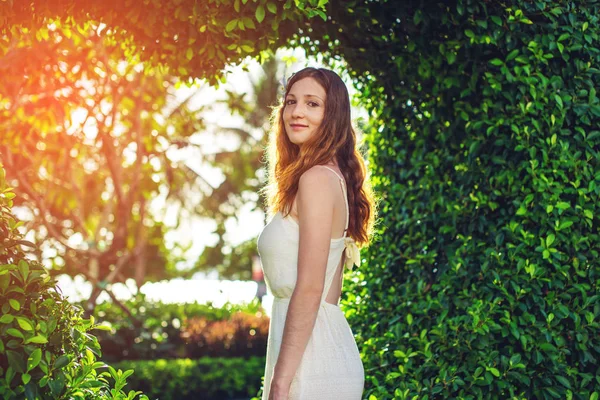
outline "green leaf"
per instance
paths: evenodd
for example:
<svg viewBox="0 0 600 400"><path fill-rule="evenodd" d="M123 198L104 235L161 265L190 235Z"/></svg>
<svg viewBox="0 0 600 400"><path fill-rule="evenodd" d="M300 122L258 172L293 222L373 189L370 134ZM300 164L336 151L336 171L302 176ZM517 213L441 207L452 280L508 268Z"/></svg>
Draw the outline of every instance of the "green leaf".
<svg viewBox="0 0 600 400"><path fill-rule="evenodd" d="M515 60L516 61L523 64L529 64L529 61L527 57L520 55L516 57Z"/></svg>
<svg viewBox="0 0 600 400"><path fill-rule="evenodd" d="M497 66L505 65L504 64L504 62L498 58L495 58L490 61L490 64Z"/></svg>
<svg viewBox="0 0 600 400"><path fill-rule="evenodd" d="M560 109L564 108L563 107L563 102L561 98L558 94L555 94L554 97L556 101L559 106Z"/></svg>
<svg viewBox="0 0 600 400"><path fill-rule="evenodd" d="M53 368L54 369L60 369L69 364L69 357L65 355L61 355L55 362Z"/></svg>
<svg viewBox="0 0 600 400"><path fill-rule="evenodd" d="M450 51L446 53L446 57L448 62L448 64L453 65L456 60L456 54L454 52L450 52Z"/></svg>
<svg viewBox="0 0 600 400"><path fill-rule="evenodd" d="M414 15L413 18L413 22L415 26L420 24L419 23L422 21L423 18L423 15L421 11L422 10L417 10Z"/></svg>
<svg viewBox="0 0 600 400"><path fill-rule="evenodd" d="M267 4L267 8L270 13L275 14L277 13L277 8L276 4L272 2L268 2Z"/></svg>
<svg viewBox="0 0 600 400"><path fill-rule="evenodd" d="M28 358L27 365L27 371L29 371L36 367L40 362L42 357L42 352L40 348L36 348L31 354Z"/></svg>
<svg viewBox="0 0 600 400"><path fill-rule="evenodd" d="M492 16L490 17L495 24L499 26L502 26L502 19L500 17L496 16Z"/></svg>
<svg viewBox="0 0 600 400"><path fill-rule="evenodd" d="M500 373L498 369L494 368L490 368L489 370L494 376L499 377L500 375Z"/></svg>
<svg viewBox="0 0 600 400"><path fill-rule="evenodd" d="M394 357L399 358L405 358L408 356L403 351L399 350L395 350L393 354L394 354Z"/></svg>
<svg viewBox="0 0 600 400"><path fill-rule="evenodd" d="M555 240L555 235L551 233L551 235L550 233L546 239L546 247L551 247Z"/></svg>
<svg viewBox="0 0 600 400"><path fill-rule="evenodd" d="M557 350L555 346L549 343L544 343L539 346L541 350L545 351L546 352L556 352Z"/></svg>
<svg viewBox="0 0 600 400"><path fill-rule="evenodd" d="M515 58L519 53L519 49L513 49L507 56L506 61L509 61Z"/></svg>
<svg viewBox="0 0 600 400"><path fill-rule="evenodd" d="M102 323L104 324L99 324L94 326L92 329L100 330L105 331L112 331L112 325L109 323Z"/></svg>
<svg viewBox="0 0 600 400"><path fill-rule="evenodd" d="M25 344L33 343L38 344L44 344L48 343L48 339L45 336L41 335L37 335L35 336L34 336L25 340Z"/></svg>
<svg viewBox="0 0 600 400"><path fill-rule="evenodd" d="M562 384L564 386L568 388L571 388L571 385L569 381L565 377L558 375L556 376L556 380Z"/></svg>
<svg viewBox="0 0 600 400"><path fill-rule="evenodd" d="M260 23L264 20L265 14L265 10L263 5L259 5L256 10L255 13L256 20Z"/></svg>
<svg viewBox="0 0 600 400"><path fill-rule="evenodd" d="M14 337L21 338L19 339L24 339L24 336L22 332L15 328L10 328L5 332L8 334Z"/></svg>
<svg viewBox="0 0 600 400"><path fill-rule="evenodd" d="M33 327L29 321L24 318L18 317L17 316L17 321L19 325L23 330L28 331L32 331L33 329Z"/></svg>
<svg viewBox="0 0 600 400"><path fill-rule="evenodd" d="M230 21L229 21L225 28L227 32L231 32L237 25L238 21L238 19L234 19Z"/></svg>
<svg viewBox="0 0 600 400"><path fill-rule="evenodd" d="M521 355L518 353L514 354L513 354L510 359L510 364L513 365L520 363L521 359Z"/></svg>
<svg viewBox="0 0 600 400"><path fill-rule="evenodd" d="M561 222L559 225L558 230L562 230L568 228L573 225L573 221L569 220L568 220Z"/></svg>
<svg viewBox="0 0 600 400"><path fill-rule="evenodd" d="M563 210L567 209L571 207L569 203L565 202L559 202L556 204L556 208Z"/></svg>
<svg viewBox="0 0 600 400"><path fill-rule="evenodd" d="M466 29L465 32L464 32L467 37L472 38L475 36L473 31L469 29Z"/></svg>
<svg viewBox="0 0 600 400"><path fill-rule="evenodd" d="M29 276L29 264L24 260L20 260L18 264L18 268L20 273L23 280L24 281L26 281L28 276Z"/></svg>
<svg viewBox="0 0 600 400"><path fill-rule="evenodd" d="M314 10L313 10L315 14L319 15L323 21L327 21L327 16L323 11L316 9Z"/></svg>
<svg viewBox="0 0 600 400"><path fill-rule="evenodd" d="M9 324L13 322L14 318L14 316L9 314L5 314L1 317L0 318L0 323L5 324Z"/></svg>
<svg viewBox="0 0 600 400"><path fill-rule="evenodd" d="M193 56L193 52L192 48L188 48L186 52L186 59L189 60L187 61L192 60Z"/></svg>
<svg viewBox="0 0 600 400"><path fill-rule="evenodd" d="M256 29L256 26L252 19L248 17L244 17L242 20L245 27L251 29Z"/></svg>
<svg viewBox="0 0 600 400"><path fill-rule="evenodd" d="M560 399L561 397L559 393L551 387L549 386L548 386L544 388L544 390L551 394L554 398L556 398Z"/></svg>
<svg viewBox="0 0 600 400"><path fill-rule="evenodd" d="M9 303L11 307L17 311L19 311L21 307L19 302L17 300L13 299L9 299Z"/></svg>

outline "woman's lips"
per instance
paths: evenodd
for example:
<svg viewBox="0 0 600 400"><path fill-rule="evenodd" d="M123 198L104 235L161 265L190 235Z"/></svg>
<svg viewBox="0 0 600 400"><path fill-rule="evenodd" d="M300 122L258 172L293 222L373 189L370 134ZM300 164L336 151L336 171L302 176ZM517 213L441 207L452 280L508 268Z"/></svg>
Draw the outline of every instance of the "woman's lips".
<svg viewBox="0 0 600 400"><path fill-rule="evenodd" d="M291 124L290 127L294 130L300 130L308 127L305 125L295 124Z"/></svg>

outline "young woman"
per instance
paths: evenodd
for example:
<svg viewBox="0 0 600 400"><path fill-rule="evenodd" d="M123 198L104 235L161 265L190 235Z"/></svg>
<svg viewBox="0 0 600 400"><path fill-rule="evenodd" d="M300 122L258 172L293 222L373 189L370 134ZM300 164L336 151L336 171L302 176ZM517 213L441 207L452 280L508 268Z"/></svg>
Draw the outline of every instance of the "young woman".
<svg viewBox="0 0 600 400"><path fill-rule="evenodd" d="M327 69L305 68L291 76L287 82L283 103L273 111L273 126L268 147L269 183L265 189L271 219L258 237L258 248L267 287L274 297L268 341L263 400L361 400L364 383L364 370L353 334L338 304L342 289L344 264L348 269L360 262L358 245L363 246L369 243L375 217L375 202L367 179L363 158L356 148L356 136L351 124L350 103L347 89L338 75Z"/></svg>

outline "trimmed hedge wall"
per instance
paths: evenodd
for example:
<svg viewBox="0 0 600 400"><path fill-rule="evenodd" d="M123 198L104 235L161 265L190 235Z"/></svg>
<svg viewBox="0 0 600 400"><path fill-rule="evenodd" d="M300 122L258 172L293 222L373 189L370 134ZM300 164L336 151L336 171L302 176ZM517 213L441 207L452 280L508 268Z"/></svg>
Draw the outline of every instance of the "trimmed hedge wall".
<svg viewBox="0 0 600 400"><path fill-rule="evenodd" d="M151 399L170 400L210 400L249 399L258 392L261 386L261 377L265 362L265 357L236 358L214 358L204 357L196 360L184 359L141 361L124 361L116 364L119 368L132 369L136 372L128 380L127 389L143 390Z"/></svg>
<svg viewBox="0 0 600 400"><path fill-rule="evenodd" d="M357 279L347 289L345 304L365 362L367 381L365 398L376 399L484 399L597 399L600 388L600 263L599 259L600 171L600 110L598 87L600 80L600 4L596 1L420 1L382 2L337 0L328 5L328 23L312 23L305 32L319 43L314 51L345 59L358 88L360 100L373 114L368 138L374 187L382 196L379 240L370 247Z"/></svg>

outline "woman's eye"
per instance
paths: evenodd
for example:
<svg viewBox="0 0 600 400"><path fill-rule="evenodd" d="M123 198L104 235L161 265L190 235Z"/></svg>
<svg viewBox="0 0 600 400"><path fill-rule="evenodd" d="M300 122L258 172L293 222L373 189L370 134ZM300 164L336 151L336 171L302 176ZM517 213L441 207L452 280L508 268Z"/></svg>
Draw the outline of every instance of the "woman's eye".
<svg viewBox="0 0 600 400"><path fill-rule="evenodd" d="M318 107L319 105L318 103L314 102L309 102L309 104L308 102L309 106L314 107Z"/></svg>
<svg viewBox="0 0 600 400"><path fill-rule="evenodd" d="M288 105L294 104L295 101L293 100L286 100L285 104Z"/></svg>

